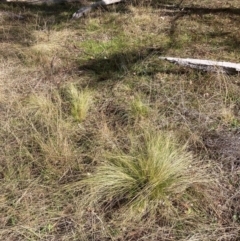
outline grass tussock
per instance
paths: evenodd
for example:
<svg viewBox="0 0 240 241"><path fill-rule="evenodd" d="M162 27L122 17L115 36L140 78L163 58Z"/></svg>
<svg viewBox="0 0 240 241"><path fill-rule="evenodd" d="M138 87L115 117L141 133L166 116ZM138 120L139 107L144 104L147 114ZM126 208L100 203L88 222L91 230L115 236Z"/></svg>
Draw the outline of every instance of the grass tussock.
<svg viewBox="0 0 240 241"><path fill-rule="evenodd" d="M196 2L191 0L182 2L181 11L176 6L176 0L167 1L168 7L158 1L148 0L108 6L108 11L97 9L77 22L70 20L72 13L80 7L77 3L49 6L4 3L0 3L0 106L0 240L50 240L69 241L90 240L135 241L140 240L197 241L238 241L240 232L239 173L240 80L239 75L227 76L223 74L207 73L171 64L157 57L161 56L184 57L239 62L239 0L224 2L204 0Z"/></svg>
<svg viewBox="0 0 240 241"><path fill-rule="evenodd" d="M76 121L81 122L87 118L87 115L92 103L93 103L93 93L89 90L87 89L79 91L74 85L70 85L67 90L71 104L71 113L73 117Z"/></svg>
<svg viewBox="0 0 240 241"><path fill-rule="evenodd" d="M24 114L23 119L24 123L30 131L29 136L30 141L31 139L31 143L25 145L31 145L27 147L32 156L33 160L39 159L38 163L42 165L43 164L45 169L53 173L60 173L68 168L69 163L76 161L76 155L73 144L71 140L71 136L73 135L74 131L73 127L70 122L67 121L67 116L63 112L63 101L58 93L54 93L49 95L42 94L38 95L32 95L25 101L24 106Z"/></svg>
<svg viewBox="0 0 240 241"><path fill-rule="evenodd" d="M127 210L121 212L125 219L132 219L141 218L149 213L152 218L162 217L166 219L174 220L184 212L199 215L203 215L203 210L206 211L209 200L204 199L210 194L208 192L213 181L207 172L207 169L201 168L197 165L192 154L186 151L185 147L179 147L173 137L166 133L160 132L153 132L148 130L144 130L142 135L134 138L130 138L131 142L127 153L120 150L115 153L107 153L103 162L97 167L95 172L90 175L91 176L82 182L89 188L89 193L86 199L86 204L90 205L92 203L93 207L102 208L107 211L117 208L123 208Z"/></svg>
<svg viewBox="0 0 240 241"><path fill-rule="evenodd" d="M132 113L135 118L140 118L144 117L143 118L148 116L150 111L150 107L145 103L141 100L141 98L137 96L138 97L134 98L131 104L131 109Z"/></svg>

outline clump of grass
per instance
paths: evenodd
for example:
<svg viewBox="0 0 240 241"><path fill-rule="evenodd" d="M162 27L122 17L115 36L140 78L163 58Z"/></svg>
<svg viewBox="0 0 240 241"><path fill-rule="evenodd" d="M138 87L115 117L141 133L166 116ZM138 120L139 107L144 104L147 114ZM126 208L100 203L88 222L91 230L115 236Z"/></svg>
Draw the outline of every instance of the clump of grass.
<svg viewBox="0 0 240 241"><path fill-rule="evenodd" d="M133 115L137 118L143 117L147 117L149 113L150 110L148 105L143 102L139 96L135 98L134 98L131 104L131 111Z"/></svg>
<svg viewBox="0 0 240 241"><path fill-rule="evenodd" d="M60 113L60 109L58 105L60 103L53 103L50 95L43 94L40 94L36 95L31 95L26 102L26 107L25 109L27 113L25 114L31 114L32 118L32 119L37 120L42 123L48 123L50 126L53 121L54 118L58 118L57 117Z"/></svg>
<svg viewBox="0 0 240 241"><path fill-rule="evenodd" d="M71 113L73 117L76 121L81 122L85 120L87 116L88 112L93 101L93 95L91 91L87 89L81 90L79 91L72 83L68 88L68 92L71 104Z"/></svg>
<svg viewBox="0 0 240 241"><path fill-rule="evenodd" d="M208 176L203 170L199 169L195 166L193 156L183 147L178 146L172 137L165 133L145 130L143 134L137 138L130 138L130 148L128 153L120 150L116 153L107 154L104 162L96 168L96 171L90 177L83 181L84 185L90 190L87 197L87 204L91 203L112 210L112 208L127 208L127 215L130 219L138 217L142 217L148 213L155 215L164 216L171 219L171 215L177 216L182 212L193 212L199 208L198 204L204 196L204 186L209 180ZM182 210L186 208L186 203L188 203L187 210Z"/></svg>
<svg viewBox="0 0 240 241"><path fill-rule="evenodd" d="M221 111L220 113L220 117L224 124L231 125L229 126L235 127L239 126L239 121L237 117L235 115L233 109L235 107L231 106L228 106L230 107L224 107L219 111Z"/></svg>
<svg viewBox="0 0 240 241"><path fill-rule="evenodd" d="M44 167L53 173L60 173L67 168L68 168L69 164L74 165L76 158L76 153L74 150L74 146L72 142L73 137L73 133L74 127L71 122L68 122L67 115L64 114L62 110L62 100L58 92L55 92L48 95L45 94L31 95L24 105L23 118L25 121L29 131L29 140L31 140L27 148L31 154L34 159L39 160Z"/></svg>

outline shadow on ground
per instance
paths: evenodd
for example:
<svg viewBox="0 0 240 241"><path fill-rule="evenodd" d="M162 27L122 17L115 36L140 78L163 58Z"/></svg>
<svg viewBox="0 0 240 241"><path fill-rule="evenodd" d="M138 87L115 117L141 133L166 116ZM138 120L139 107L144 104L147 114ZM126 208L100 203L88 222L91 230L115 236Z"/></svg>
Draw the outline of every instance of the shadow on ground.
<svg viewBox="0 0 240 241"><path fill-rule="evenodd" d="M96 81L103 81L111 79L115 79L118 80L130 73L138 76L147 75L151 76L160 71L159 65L160 61L158 58L163 52L166 52L166 50L161 48L156 48L146 47L146 48L133 51L129 51L125 52L115 53L106 58L107 57L101 57L82 62L82 64L80 60L79 67L79 71L86 71L94 77Z"/></svg>
<svg viewBox="0 0 240 241"><path fill-rule="evenodd" d="M68 23L71 18L72 14L76 8L82 4L64 3L53 5L33 5L25 3L0 3L0 21L2 26L0 29L0 43L12 43L19 44L23 46L29 46L34 40L33 36L32 31L36 30L43 31L48 31L56 27L61 28L70 28L75 26Z"/></svg>

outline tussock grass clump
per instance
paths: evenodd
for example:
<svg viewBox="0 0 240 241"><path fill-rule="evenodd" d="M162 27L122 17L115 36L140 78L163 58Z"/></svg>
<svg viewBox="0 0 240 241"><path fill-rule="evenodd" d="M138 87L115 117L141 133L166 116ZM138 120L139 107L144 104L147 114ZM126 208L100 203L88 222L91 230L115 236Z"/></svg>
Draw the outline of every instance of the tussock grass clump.
<svg viewBox="0 0 240 241"><path fill-rule="evenodd" d="M88 112L93 101L93 95L91 91L87 89L79 91L72 83L68 88L68 94L70 99L71 105L71 113L73 117L76 121L81 122L86 119Z"/></svg>
<svg viewBox="0 0 240 241"><path fill-rule="evenodd" d="M89 188L89 193L87 199L87 204L92 203L98 206L99 205L107 210L117 208L127 208L128 211L123 213L127 214L127 218L131 218L141 217L149 212L155 216L158 215L171 219L171 215L177 216L182 212L194 212L200 208L206 208L198 206L205 194L204 186L207 189L206 185L210 180L204 169L197 169L193 156L183 147L178 146L173 138L168 134L161 132L153 132L146 129L143 134L137 138L131 138L130 150L126 152L120 150L116 153L106 154L106 158L104 162L96 168L96 171L87 179L82 182ZM195 199L198 199L198 204Z"/></svg>
<svg viewBox="0 0 240 241"><path fill-rule="evenodd" d="M131 104L131 111L134 117L135 116L136 118L147 117L149 114L150 109L149 106L145 103L143 102L139 96L135 97Z"/></svg>
<svg viewBox="0 0 240 241"><path fill-rule="evenodd" d="M31 95L25 102L23 109L23 115L22 117L29 132L29 143L26 147L32 155L32 159L36 162L38 162L52 173L61 173L69 167L69 165L74 165L75 161L77 158L73 143L74 133L76 130L70 121L67 115L63 111L63 101L58 92L56 91L52 93L46 94Z"/></svg>
<svg viewBox="0 0 240 241"><path fill-rule="evenodd" d="M25 104L25 109L28 114L31 114L32 118L39 121L47 122L50 124L54 118L58 118L56 117L60 114L60 110L58 104L61 104L59 103L53 103L53 102L50 95L43 94L39 94L37 95L31 95L28 99Z"/></svg>

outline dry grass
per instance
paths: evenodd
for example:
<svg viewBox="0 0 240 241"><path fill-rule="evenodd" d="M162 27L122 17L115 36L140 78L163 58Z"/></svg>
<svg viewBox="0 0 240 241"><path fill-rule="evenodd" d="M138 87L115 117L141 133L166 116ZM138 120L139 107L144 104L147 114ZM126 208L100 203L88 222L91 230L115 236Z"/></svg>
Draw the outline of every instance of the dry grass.
<svg viewBox="0 0 240 241"><path fill-rule="evenodd" d="M184 1L183 5L187 12L163 8L151 1L113 6L107 12L100 9L77 22L68 20L77 7L73 5L47 7L12 4L0 4L0 121L0 213L0 240L96 240L164 240L205 240L238 241L240 236L239 175L240 79L238 75L229 76L200 72L173 65L157 58L161 55L203 58L239 62L239 1L222 2L205 0L200 2ZM17 19L8 12L24 15L24 20ZM169 4L175 1L165 1Z"/></svg>
<svg viewBox="0 0 240 241"><path fill-rule="evenodd" d="M76 121L80 122L84 121L87 117L88 112L93 101L92 93L89 90L85 89L87 90L78 91L76 87L74 85L70 85L68 88L68 94L71 104L71 113L73 117Z"/></svg>
<svg viewBox="0 0 240 241"><path fill-rule="evenodd" d="M113 216L116 212L122 217L123 221L141 220L147 216L149 220L155 221L163 219L171 223L175 222L184 213L189 217L198 219L202 216L207 215L206 210L211 211L213 203L211 200L209 190L213 190L217 191L218 187L214 183L214 179L210 177L208 168L198 160L201 164L196 162L191 154L186 151L184 147L178 147L174 142L174 138L163 132L152 132L149 127L145 127L142 134L138 138L130 136L130 141L127 153L121 150L104 154L104 158L102 163L98 165L94 173L90 174L88 178L82 181L81 185L85 186L88 190L83 205L99 211L104 210L106 216L109 211ZM211 216L216 216L213 212Z"/></svg>

